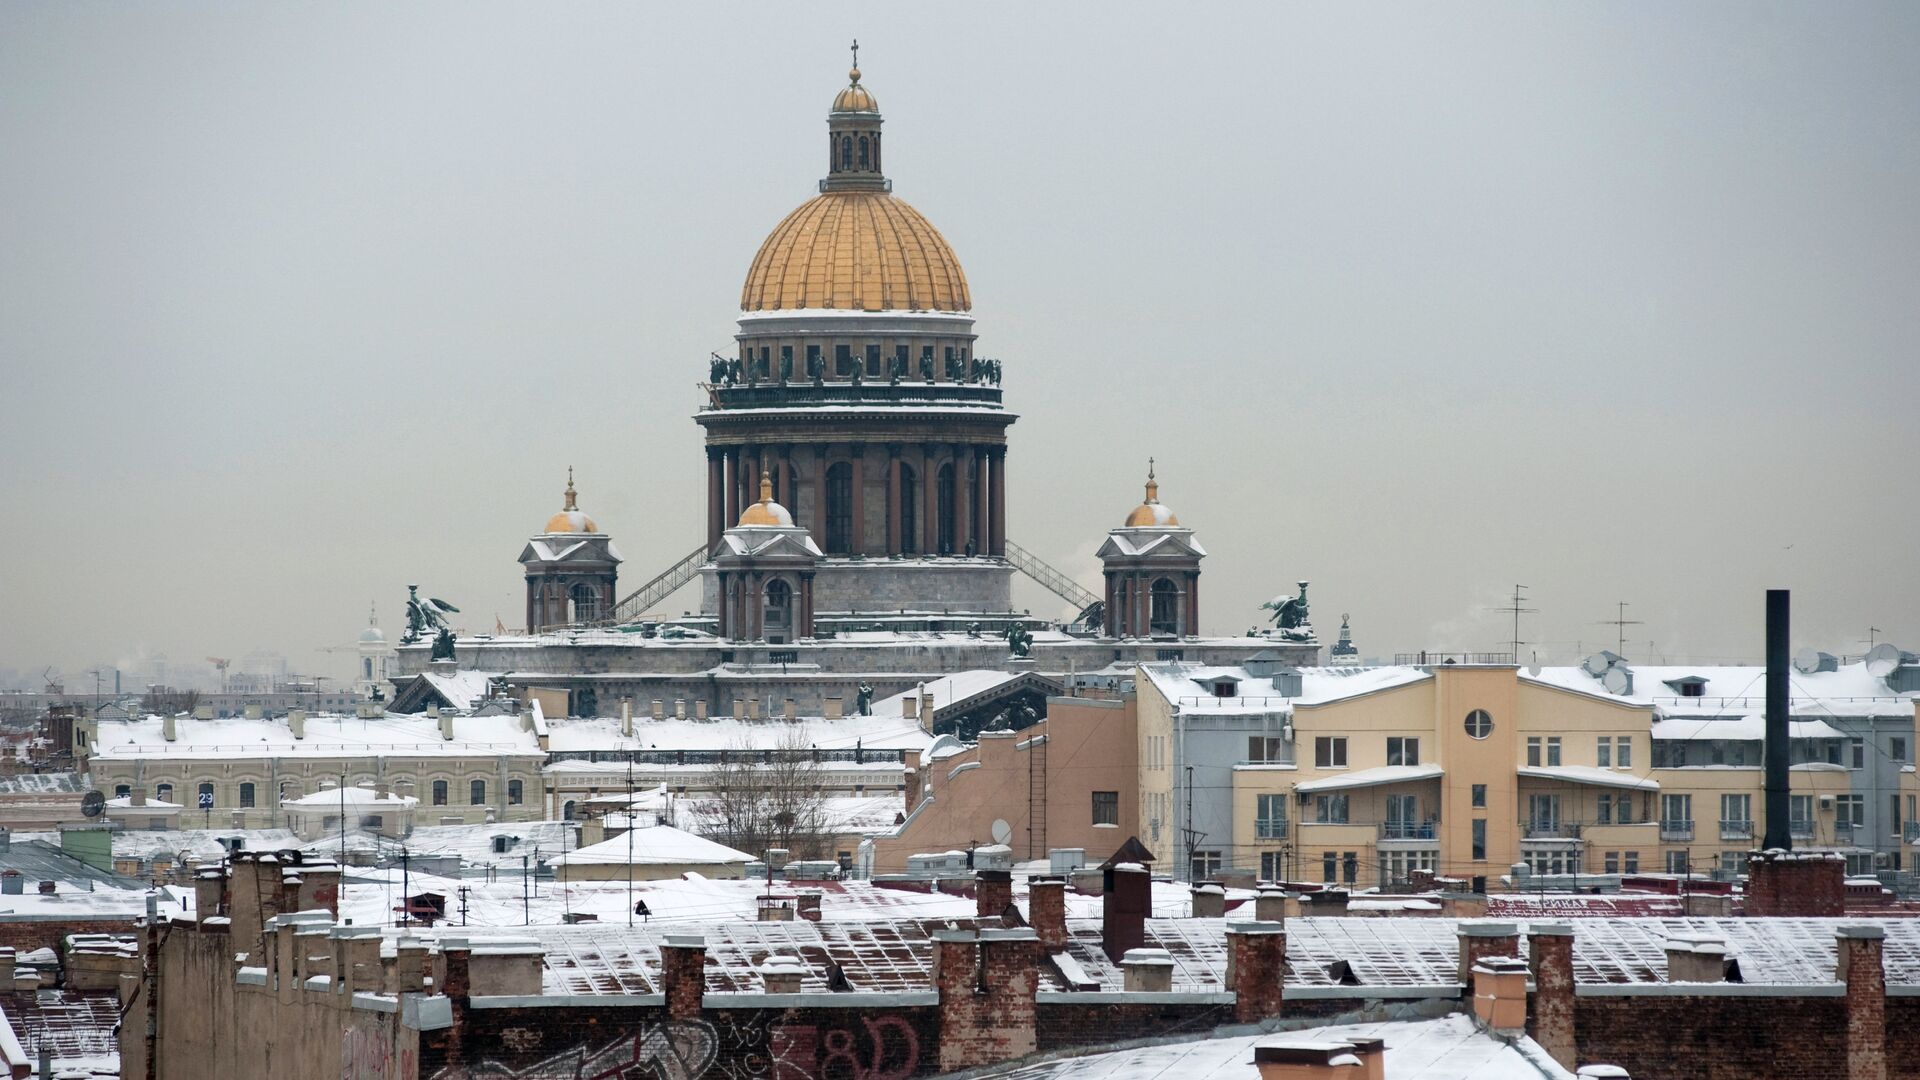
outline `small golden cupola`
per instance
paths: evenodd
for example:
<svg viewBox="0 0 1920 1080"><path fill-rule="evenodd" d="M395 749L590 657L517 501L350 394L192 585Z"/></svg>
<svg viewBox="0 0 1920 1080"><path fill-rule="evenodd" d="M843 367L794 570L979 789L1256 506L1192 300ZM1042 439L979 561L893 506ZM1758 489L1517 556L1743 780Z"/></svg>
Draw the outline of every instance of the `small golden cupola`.
<svg viewBox="0 0 1920 1080"><path fill-rule="evenodd" d="M738 527L769 527L792 528L794 523L789 511L773 500L772 481L769 473L763 471L761 476L759 501L747 507L738 521Z"/></svg>
<svg viewBox="0 0 1920 1080"><path fill-rule="evenodd" d="M861 73L858 64L858 44L856 39L852 44L853 64L849 72L850 85L840 90L834 100L831 111L835 113L878 113L877 101L872 95L860 82Z"/></svg>
<svg viewBox="0 0 1920 1080"><path fill-rule="evenodd" d="M1159 502L1157 481L1154 474L1154 462L1150 457L1149 473L1145 486L1145 501L1133 510L1126 519L1125 528L1147 527L1179 527L1179 521L1171 509Z"/></svg>
<svg viewBox="0 0 1920 1080"><path fill-rule="evenodd" d="M573 481L573 469L569 467L567 485L564 492L564 502L562 510L551 517L546 524L543 534L587 533L591 534L599 531L593 519L578 509L576 492Z"/></svg>

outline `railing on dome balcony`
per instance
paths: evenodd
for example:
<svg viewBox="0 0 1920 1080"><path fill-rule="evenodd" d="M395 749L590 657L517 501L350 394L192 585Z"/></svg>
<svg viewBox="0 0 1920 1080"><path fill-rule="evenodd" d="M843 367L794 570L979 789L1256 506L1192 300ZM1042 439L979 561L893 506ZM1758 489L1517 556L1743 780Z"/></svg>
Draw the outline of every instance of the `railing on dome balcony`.
<svg viewBox="0 0 1920 1080"><path fill-rule="evenodd" d="M1509 666L1514 664L1513 654L1505 652L1451 652L1423 650L1411 653L1395 653L1395 666L1483 665Z"/></svg>
<svg viewBox="0 0 1920 1080"><path fill-rule="evenodd" d="M976 383L934 382L906 378L894 384L885 379L872 379L864 382L832 381L817 383L806 381L739 383L729 385L702 383L711 398L707 411L740 409L842 405L891 405L906 404L998 406L1002 403L1001 387Z"/></svg>

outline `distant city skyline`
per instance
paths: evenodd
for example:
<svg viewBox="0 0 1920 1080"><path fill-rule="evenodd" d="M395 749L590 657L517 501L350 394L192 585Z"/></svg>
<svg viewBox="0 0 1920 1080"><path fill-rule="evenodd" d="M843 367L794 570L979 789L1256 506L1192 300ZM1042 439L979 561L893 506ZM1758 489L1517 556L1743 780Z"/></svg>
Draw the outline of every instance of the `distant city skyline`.
<svg viewBox="0 0 1920 1080"><path fill-rule="evenodd" d="M741 278L760 240L817 180L819 125L858 36L865 82L884 104L894 190L938 225L967 268L983 355L1003 359L1012 432L1008 535L1091 586L1100 538L1135 505L1152 454L1166 500L1206 545L1204 630L1236 634L1261 621L1260 602L1306 579L1323 645L1350 611L1360 654L1506 648L1513 584L1527 584L1520 659L1561 662L1614 644L1624 599L1629 658L1683 662L1760 659L1762 589L1794 589L1795 645L1857 655L1870 637L1920 650L1920 566L1905 556L1920 517L1910 489L1920 327L1920 10L1888 3L1830 11L1774 5L1429 11L1230 5L1194 12L988 8L964 21L917 9L763 10L748 33L735 12L584 7L527 13L433 4L355 13L230 5L0 8L0 277L0 381L13 405L0 432L5 536L0 664L31 684L48 664L74 683L87 668L277 652L293 672L346 678L369 601L396 642L408 582L458 604L474 629L523 621L518 549L554 511L571 465L581 501L623 551L623 594L698 543L703 526L697 389L710 351L728 352ZM1051 595L1017 580L1016 605L1062 614Z"/></svg>

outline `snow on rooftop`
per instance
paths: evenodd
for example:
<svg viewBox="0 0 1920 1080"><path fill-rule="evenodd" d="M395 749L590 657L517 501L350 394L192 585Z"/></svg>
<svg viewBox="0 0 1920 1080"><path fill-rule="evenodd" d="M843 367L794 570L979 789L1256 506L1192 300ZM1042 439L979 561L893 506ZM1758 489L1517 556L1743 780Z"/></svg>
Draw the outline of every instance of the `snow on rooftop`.
<svg viewBox="0 0 1920 1080"><path fill-rule="evenodd" d="M826 750L852 750L858 747L873 751L924 750L933 738L912 722L896 716L849 716L833 719L817 718L751 720L717 716L706 720L666 718L658 720L636 714L631 738L621 734L619 718L551 719L549 747L555 753L597 751L775 749L794 744Z"/></svg>
<svg viewBox="0 0 1920 1080"><path fill-rule="evenodd" d="M323 812L330 809L337 811L342 805L362 809L384 808L395 809L411 809L420 802L416 797L399 795L390 792L383 794L370 785L355 785L344 788L323 789L297 798L283 799L280 805L289 810Z"/></svg>
<svg viewBox="0 0 1920 1080"><path fill-rule="evenodd" d="M1657 706L1663 714L1760 715L1764 709L1765 667L1750 665L1687 666L1634 664L1630 661L1624 664L1633 677L1632 694L1612 695L1582 666L1521 668L1521 680L1631 705ZM1884 678L1870 674L1863 663L1851 663L1833 670L1805 673L1793 669L1788 679L1791 711L1802 717L1834 716L1911 715L1916 692L1895 692ZM1682 696L1677 686L1684 681L1698 681L1700 691L1697 696Z"/></svg>
<svg viewBox="0 0 1920 1080"><path fill-rule="evenodd" d="M1284 711L1295 706L1314 706L1430 680L1433 675L1415 667L1312 667L1280 670L1300 674L1302 686L1300 695L1284 698L1274 686L1272 674L1253 675L1243 666L1211 666L1185 662L1145 663L1141 667L1162 696L1185 709L1210 713L1243 711L1264 713ZM1236 693L1222 698L1213 694L1214 683L1237 679Z"/></svg>
<svg viewBox="0 0 1920 1080"><path fill-rule="evenodd" d="M732 865L756 861L754 856L668 825L656 825L627 831L615 838L567 852L550 860L550 865Z"/></svg>
<svg viewBox="0 0 1920 1080"><path fill-rule="evenodd" d="M286 719L175 717L176 738L170 742L164 736L164 721L158 716L99 721L92 757L111 760L135 760L158 755L191 759L258 757L268 755L347 757L544 756L534 733L524 730L518 715L454 716L454 740L443 739L437 716L389 714L371 718L324 714L309 716L304 723L304 737L296 739Z"/></svg>
<svg viewBox="0 0 1920 1080"><path fill-rule="evenodd" d="M1434 764L1409 765L1392 765L1352 771L1322 779L1295 784L1295 791L1307 793L1357 788L1389 784L1437 779L1444 775L1441 767Z"/></svg>
<svg viewBox="0 0 1920 1080"><path fill-rule="evenodd" d="M969 670L955 673L928 681L922 685L873 702L872 706L874 717L904 718L906 699L919 697L923 688L936 711L979 694L988 692L1020 678L1023 673L992 670Z"/></svg>
<svg viewBox="0 0 1920 1080"><path fill-rule="evenodd" d="M1093 1053L1025 1066L999 1074L1003 1080L1151 1080L1171 1076L1187 1080L1257 1080L1260 1074L1254 1062L1254 1048L1270 1041L1338 1043L1358 1038L1378 1038L1385 1042L1384 1063L1387 1077L1402 1080L1575 1080L1530 1038L1510 1042L1478 1029L1470 1016L1455 1014L1438 1019L1332 1026L1232 1038L1199 1038L1104 1053Z"/></svg>

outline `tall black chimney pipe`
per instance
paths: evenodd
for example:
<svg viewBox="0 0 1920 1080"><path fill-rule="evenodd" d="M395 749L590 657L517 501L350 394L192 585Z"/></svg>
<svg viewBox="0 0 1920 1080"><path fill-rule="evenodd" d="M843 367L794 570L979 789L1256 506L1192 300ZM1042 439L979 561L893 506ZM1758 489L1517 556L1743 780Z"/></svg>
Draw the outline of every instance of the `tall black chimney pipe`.
<svg viewBox="0 0 1920 1080"><path fill-rule="evenodd" d="M1789 649L1790 595L1788 590L1775 589L1766 591L1765 737L1764 745L1765 813L1764 849L1791 849L1789 747Z"/></svg>

